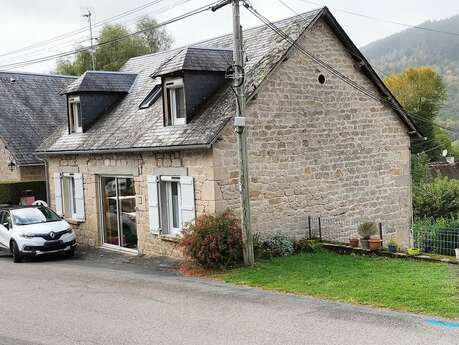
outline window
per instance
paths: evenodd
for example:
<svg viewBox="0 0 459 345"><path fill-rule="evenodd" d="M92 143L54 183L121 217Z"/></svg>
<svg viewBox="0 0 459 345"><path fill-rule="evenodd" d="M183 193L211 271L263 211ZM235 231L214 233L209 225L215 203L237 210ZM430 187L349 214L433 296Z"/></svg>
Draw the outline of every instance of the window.
<svg viewBox="0 0 459 345"><path fill-rule="evenodd" d="M80 98L78 97L70 97L68 102L69 114L69 124L70 132L73 133L82 133L82 120L81 113Z"/></svg>
<svg viewBox="0 0 459 345"><path fill-rule="evenodd" d="M14 223L19 226L36 224L52 222L60 221L61 219L57 214L50 209L43 206L35 208L30 208L16 209L11 212L14 220Z"/></svg>
<svg viewBox="0 0 459 345"><path fill-rule="evenodd" d="M155 85L153 89L142 102L139 107L139 109L146 109L150 107L158 100L161 95L162 91L162 88L160 84L156 85Z"/></svg>
<svg viewBox="0 0 459 345"><path fill-rule="evenodd" d="M75 181L73 176L63 176L61 182L62 180L62 190L63 214L65 218L74 219L76 218L76 211L75 188Z"/></svg>
<svg viewBox="0 0 459 345"><path fill-rule="evenodd" d="M186 123L185 93L182 79L176 79L172 80L168 80L165 85L166 89L166 114L168 115L169 123L172 125L182 125Z"/></svg>
<svg viewBox="0 0 459 345"><path fill-rule="evenodd" d="M8 229L11 229L12 225L11 219L10 215L8 211L3 211L2 214L0 214L1 225Z"/></svg>
<svg viewBox="0 0 459 345"><path fill-rule="evenodd" d="M85 214L84 205L83 182L82 175L78 173L70 174L72 173L65 173L61 174L57 173L54 175L55 197L56 206L55 207L56 213L65 218L78 221L84 221Z"/></svg>
<svg viewBox="0 0 459 345"><path fill-rule="evenodd" d="M175 235L179 235L182 231L184 225L195 220L195 198L194 193L193 178L189 176L150 176L147 178L148 188L148 192L150 220L150 228L153 233L157 233Z"/></svg>

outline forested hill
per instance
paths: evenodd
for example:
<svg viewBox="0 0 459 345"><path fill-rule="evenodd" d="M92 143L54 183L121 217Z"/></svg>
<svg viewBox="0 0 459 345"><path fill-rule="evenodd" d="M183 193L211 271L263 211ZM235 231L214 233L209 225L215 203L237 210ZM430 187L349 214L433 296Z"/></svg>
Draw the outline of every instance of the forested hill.
<svg viewBox="0 0 459 345"><path fill-rule="evenodd" d="M444 31L458 34L456 35L451 35L413 28L408 29L383 39L374 42L362 48L362 51L376 69L385 73L398 73L411 66L433 66L442 76L448 88L448 101L441 113L442 121L459 126L459 15L447 19L438 21L430 21L420 24L419 26L438 31Z"/></svg>

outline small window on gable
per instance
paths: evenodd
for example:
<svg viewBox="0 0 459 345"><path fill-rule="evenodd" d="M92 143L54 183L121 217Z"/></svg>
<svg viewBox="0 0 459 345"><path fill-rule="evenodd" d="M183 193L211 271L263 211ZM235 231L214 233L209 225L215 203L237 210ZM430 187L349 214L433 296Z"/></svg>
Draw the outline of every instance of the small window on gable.
<svg viewBox="0 0 459 345"><path fill-rule="evenodd" d="M165 113L167 116L168 121L165 122L172 125L181 125L186 124L186 117L185 96L184 85L182 79L170 79L165 82L166 99L165 100Z"/></svg>
<svg viewBox="0 0 459 345"><path fill-rule="evenodd" d="M155 85L153 89L142 102L139 107L139 109L146 109L153 105L159 98L161 94L161 85Z"/></svg>
<svg viewBox="0 0 459 345"><path fill-rule="evenodd" d="M80 98L78 97L69 97L68 103L69 115L69 124L70 132L73 133L81 133L83 132L82 127L82 120L81 113Z"/></svg>

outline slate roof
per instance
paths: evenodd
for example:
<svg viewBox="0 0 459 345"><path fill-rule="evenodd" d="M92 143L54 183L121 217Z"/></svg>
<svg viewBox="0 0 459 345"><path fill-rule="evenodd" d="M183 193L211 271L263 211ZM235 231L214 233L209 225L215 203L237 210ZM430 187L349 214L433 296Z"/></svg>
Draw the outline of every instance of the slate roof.
<svg viewBox="0 0 459 345"><path fill-rule="evenodd" d="M59 127L67 124L66 99L58 93L76 78L72 77L47 75L16 72L0 72L0 138L14 157L18 165L42 164L35 154L36 148L52 133Z"/></svg>
<svg viewBox="0 0 459 345"><path fill-rule="evenodd" d="M220 132L232 117L235 109L234 95L228 87L218 92L201 113L195 114L190 123L184 126L163 126L162 100L159 100L148 109L139 109L139 105L151 91L155 85L154 74L176 65L172 61L186 61L187 52L194 52L219 49L230 50L233 44L232 35L229 34L184 47L130 59L123 68L121 72L137 74L137 79L130 91L118 105L102 117L86 132L69 134L63 129L54 133L38 150L50 154L60 154L118 152L150 150L169 150L187 148L198 148L210 147L217 138ZM291 48L291 44L279 36L265 25L245 30L243 34L246 51L246 95L253 94L273 69ZM329 21L336 21L326 7L305 13L298 16L279 21L275 23L295 41L307 27L324 14ZM368 70L378 88L389 97L390 93L370 66ZM401 111L399 115L409 128L416 132L415 127ZM347 45L356 50L355 54L361 54L345 35ZM341 36L346 34L340 27Z"/></svg>
<svg viewBox="0 0 459 345"><path fill-rule="evenodd" d="M230 65L232 65L233 57L233 51L230 49L216 49L200 47L186 47L182 49L170 59L166 60L152 75L152 77L163 75L182 70L201 71L206 71L225 72Z"/></svg>
<svg viewBox="0 0 459 345"><path fill-rule="evenodd" d="M136 74L132 74L116 72L94 71L87 71L63 90L61 94L65 94L79 92L107 92L128 93L136 77Z"/></svg>

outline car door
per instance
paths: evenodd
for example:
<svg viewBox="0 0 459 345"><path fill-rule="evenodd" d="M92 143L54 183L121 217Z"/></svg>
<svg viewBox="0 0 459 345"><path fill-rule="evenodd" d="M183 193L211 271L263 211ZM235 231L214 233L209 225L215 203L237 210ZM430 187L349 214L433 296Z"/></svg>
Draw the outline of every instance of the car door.
<svg viewBox="0 0 459 345"><path fill-rule="evenodd" d="M0 214L0 247L5 248L9 248L9 243L8 245L11 235L11 221L10 216L8 211L1 211Z"/></svg>

